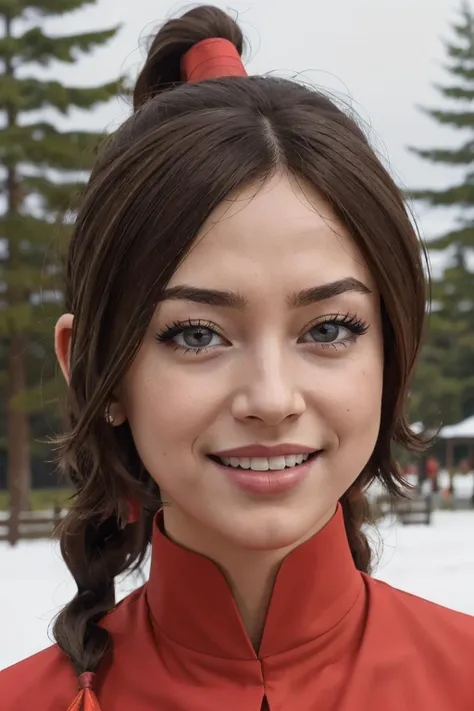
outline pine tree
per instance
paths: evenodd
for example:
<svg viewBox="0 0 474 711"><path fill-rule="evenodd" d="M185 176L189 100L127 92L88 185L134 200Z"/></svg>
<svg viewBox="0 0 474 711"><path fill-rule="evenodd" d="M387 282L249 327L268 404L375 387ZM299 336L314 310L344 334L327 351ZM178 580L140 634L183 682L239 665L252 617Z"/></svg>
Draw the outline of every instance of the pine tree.
<svg viewBox="0 0 474 711"><path fill-rule="evenodd" d="M474 13L469 3L465 1L461 3L459 20L452 25L454 39L444 43L449 60L446 69L452 79L451 86L435 85L440 94L454 105L450 110L421 109L432 119L443 125L451 127L465 134L466 138L458 148L422 149L409 149L423 159L440 166L447 165L465 168L464 177L460 182L443 190L417 190L410 193L411 197L433 207L451 207L456 213L456 227L445 234L429 241L427 246L432 250L446 250L446 267L441 279L433 281L433 309L430 325L413 388L413 416L435 426L440 423L458 421L474 412L474 276L469 260L474 246Z"/></svg>
<svg viewBox="0 0 474 711"><path fill-rule="evenodd" d="M42 18L63 15L97 0L0 0L0 72L0 110L5 118L0 125L0 193L4 207L0 220L0 351L4 373L0 383L0 392L4 405L3 419L6 423L6 437L12 513L28 506L31 441L30 424L35 415L49 409L57 411L56 382L52 353L52 325L60 309L59 278L61 271L60 250L56 250L57 243L67 241L74 201L94 160L96 148L103 134L78 130L61 131L52 120L37 120L38 112L55 110L59 114L67 115L71 108L89 110L122 93L123 79L91 88L66 86L58 82L35 77L30 69L47 67L54 62L76 63L82 55L106 43L115 36L118 28L65 36L52 36L42 29Z"/></svg>

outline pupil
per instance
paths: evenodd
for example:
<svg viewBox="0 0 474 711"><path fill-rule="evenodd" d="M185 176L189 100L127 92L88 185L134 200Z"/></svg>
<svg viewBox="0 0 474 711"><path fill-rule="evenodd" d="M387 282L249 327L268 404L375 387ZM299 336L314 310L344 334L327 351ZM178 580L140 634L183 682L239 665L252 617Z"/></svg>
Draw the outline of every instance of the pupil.
<svg viewBox="0 0 474 711"><path fill-rule="evenodd" d="M337 339L339 332L339 326L336 324L331 324L323 324L320 326L318 326L314 329L317 340L321 340L325 342L331 342Z"/></svg>
<svg viewBox="0 0 474 711"><path fill-rule="evenodd" d="M211 342L212 338L212 334L209 330L201 328L196 327L185 332L184 337L186 344L191 347L206 347Z"/></svg>

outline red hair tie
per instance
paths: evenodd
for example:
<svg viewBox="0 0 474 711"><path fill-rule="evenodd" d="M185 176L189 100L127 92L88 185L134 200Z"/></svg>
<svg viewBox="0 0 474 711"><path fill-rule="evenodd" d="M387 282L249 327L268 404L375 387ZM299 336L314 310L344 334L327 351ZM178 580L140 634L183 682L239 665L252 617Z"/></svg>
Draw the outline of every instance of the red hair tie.
<svg viewBox="0 0 474 711"><path fill-rule="evenodd" d="M141 517L141 506L138 500L133 496L129 496L128 501L129 509L128 524L135 523L139 521Z"/></svg>
<svg viewBox="0 0 474 711"><path fill-rule="evenodd" d="M184 82L197 82L210 79L232 76L248 76L238 51L234 44L229 40L221 38L208 38L193 45L183 56L181 62L181 77Z"/></svg>
<svg viewBox="0 0 474 711"><path fill-rule="evenodd" d="M94 690L95 678L95 674L91 672L85 672L79 676L78 680L79 692L72 704L68 707L67 711L101 711L97 697Z"/></svg>

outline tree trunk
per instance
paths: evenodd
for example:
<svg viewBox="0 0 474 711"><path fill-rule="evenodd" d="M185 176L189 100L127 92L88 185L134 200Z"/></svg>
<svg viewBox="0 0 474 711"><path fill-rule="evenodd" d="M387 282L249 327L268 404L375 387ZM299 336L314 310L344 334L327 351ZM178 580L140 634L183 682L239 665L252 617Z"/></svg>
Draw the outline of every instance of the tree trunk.
<svg viewBox="0 0 474 711"><path fill-rule="evenodd" d="M12 545L19 539L19 522L21 510L29 510L30 476L30 432L28 415L14 407L13 399L26 389L27 381L26 372L28 339L27 334L13 321L10 327L8 350L8 390L6 414L7 445L8 451L7 469L10 495L10 515L9 540ZM7 214L14 214L19 212L22 202L18 174L15 166L9 165L7 169ZM8 257L7 266L13 274L21 265L20 234L13 234L8 237ZM18 285L14 287L10 285L7 291L7 308L21 304L28 300L28 294ZM14 106L6 104L7 126L17 126L17 113ZM5 74L13 77L13 66L10 59L5 59ZM11 19L5 15L5 37L11 37Z"/></svg>
<svg viewBox="0 0 474 711"><path fill-rule="evenodd" d="M30 476L30 437L28 416L14 407L11 399L26 388L26 370L25 366L26 350L26 337L19 333L11 335L9 347L9 367L8 371L9 379L9 394L7 408L8 467L8 473L10 497L10 515L9 540L12 545L17 542L19 535L19 520L21 511L29 510Z"/></svg>

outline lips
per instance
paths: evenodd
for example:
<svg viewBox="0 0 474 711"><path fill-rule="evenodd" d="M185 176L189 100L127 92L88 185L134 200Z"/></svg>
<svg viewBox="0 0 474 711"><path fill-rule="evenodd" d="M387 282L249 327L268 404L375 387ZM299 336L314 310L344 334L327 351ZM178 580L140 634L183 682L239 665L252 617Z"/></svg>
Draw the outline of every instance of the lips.
<svg viewBox="0 0 474 711"><path fill-rule="evenodd" d="M311 454L292 455L271 457L267 459L263 457L249 457L222 459L214 455L209 455L210 460L214 461L220 471L227 479L231 485L250 495L267 496L282 495L298 488L307 478L315 460L318 456L318 451ZM304 456L308 458L302 462Z"/></svg>

